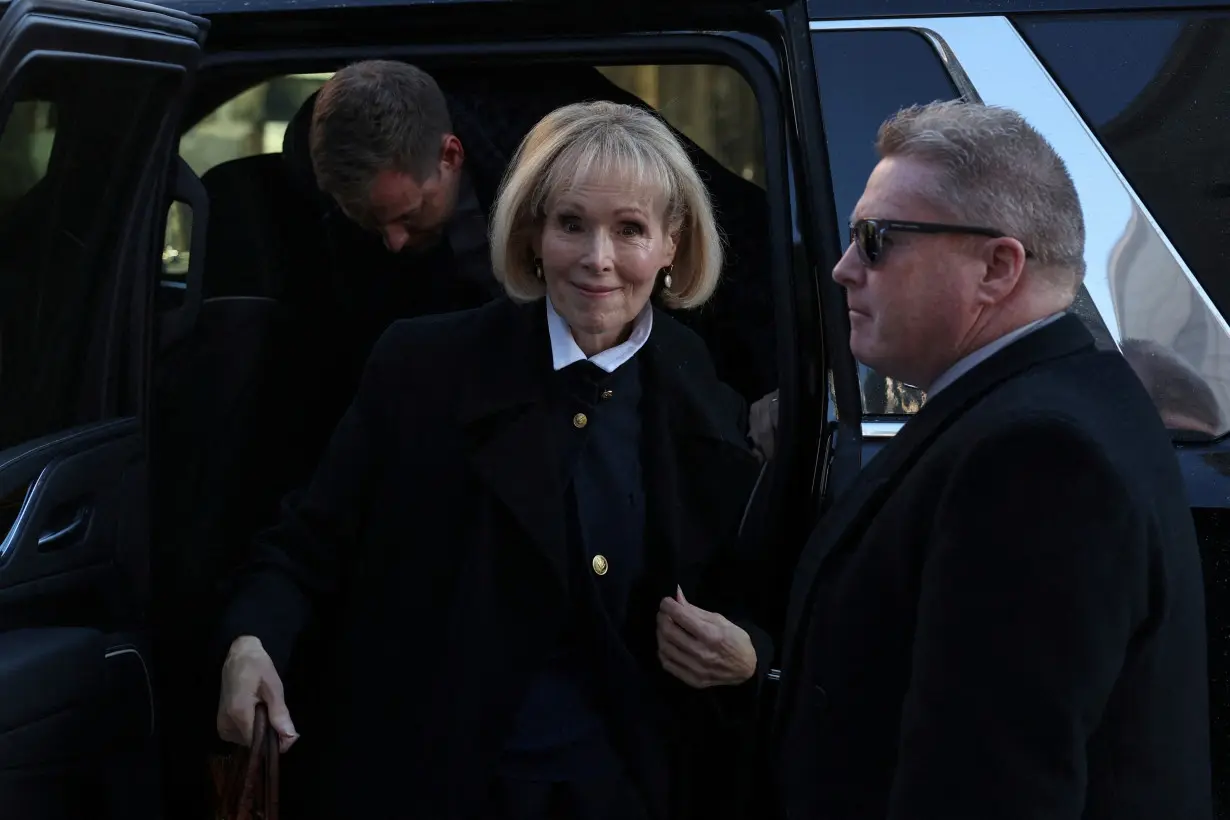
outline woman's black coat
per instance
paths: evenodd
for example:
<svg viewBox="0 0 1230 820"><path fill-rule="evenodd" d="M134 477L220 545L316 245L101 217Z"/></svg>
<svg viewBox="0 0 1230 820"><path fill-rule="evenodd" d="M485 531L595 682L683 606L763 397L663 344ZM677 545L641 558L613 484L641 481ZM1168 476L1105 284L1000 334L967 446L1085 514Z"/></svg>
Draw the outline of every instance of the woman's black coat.
<svg viewBox="0 0 1230 820"><path fill-rule="evenodd" d="M469 818L478 810L515 709L570 611L565 564L565 488L551 457L555 427L571 427L571 415L551 409L545 394L553 372L544 305L499 300L476 310L397 322L385 333L368 362L357 397L340 424L308 490L258 542L226 610L223 638L257 635L284 676L297 641L312 619L326 626L328 670L312 682L326 695L314 744L325 773L313 779L320 816ZM630 600L626 641L674 719L668 748L629 736L612 738L661 817L693 813L709 800L729 806L729 758L713 738L733 712L746 718L772 651L766 635L744 620L739 601L752 575L737 543L737 531L760 469L745 439L746 410L736 393L717 380L702 341L681 325L657 311L651 336L640 356L648 580ZM754 637L759 659L756 679L741 687L693 690L664 673L656 660L655 616L660 599L673 594L679 584L690 602L739 622ZM668 797L663 778L667 758L677 774ZM611 681L614 691L635 692L632 682ZM286 695L294 717L296 691L292 680ZM682 790L678 772L692 772Z"/></svg>

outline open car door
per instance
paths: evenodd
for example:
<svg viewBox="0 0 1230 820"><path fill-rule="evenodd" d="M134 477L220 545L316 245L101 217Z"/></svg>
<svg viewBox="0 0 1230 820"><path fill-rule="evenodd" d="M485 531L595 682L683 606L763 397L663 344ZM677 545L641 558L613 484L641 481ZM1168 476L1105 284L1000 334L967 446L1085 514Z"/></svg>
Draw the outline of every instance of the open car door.
<svg viewBox="0 0 1230 820"><path fill-rule="evenodd" d="M198 18L133 1L19 0L0 4L0 816L30 820L58 818L151 818L160 816L154 693L147 660L148 558L145 392L152 288L178 107L197 63L206 23Z"/></svg>

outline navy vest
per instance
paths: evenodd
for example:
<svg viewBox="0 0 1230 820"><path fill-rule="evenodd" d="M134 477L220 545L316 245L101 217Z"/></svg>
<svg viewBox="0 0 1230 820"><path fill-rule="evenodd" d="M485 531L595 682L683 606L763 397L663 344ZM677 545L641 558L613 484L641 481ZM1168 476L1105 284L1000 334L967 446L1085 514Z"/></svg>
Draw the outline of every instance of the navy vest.
<svg viewBox="0 0 1230 820"><path fill-rule="evenodd" d="M555 373L551 403L560 425L560 467L567 479L567 539L570 599L568 623L538 676L534 679L518 712L507 742L502 771L508 776L542 780L568 780L588 777L614 761L600 703L600 680L612 674L610 642L621 643L630 589L644 570L645 497L640 454L641 432L639 364L636 357L610 374L588 362L579 362Z"/></svg>

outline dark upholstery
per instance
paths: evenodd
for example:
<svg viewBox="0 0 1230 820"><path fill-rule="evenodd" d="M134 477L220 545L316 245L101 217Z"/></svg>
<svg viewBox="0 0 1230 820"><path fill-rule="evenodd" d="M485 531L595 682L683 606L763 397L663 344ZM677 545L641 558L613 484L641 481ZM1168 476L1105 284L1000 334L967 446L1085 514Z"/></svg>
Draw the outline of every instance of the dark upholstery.
<svg viewBox="0 0 1230 820"><path fill-rule="evenodd" d="M207 230L207 259L205 275L205 298L224 296L264 296L285 300L289 290L319 258L314 226L320 219L319 213L290 186L284 163L276 153L243 158L223 163L208 171L201 179L211 200L210 221Z"/></svg>

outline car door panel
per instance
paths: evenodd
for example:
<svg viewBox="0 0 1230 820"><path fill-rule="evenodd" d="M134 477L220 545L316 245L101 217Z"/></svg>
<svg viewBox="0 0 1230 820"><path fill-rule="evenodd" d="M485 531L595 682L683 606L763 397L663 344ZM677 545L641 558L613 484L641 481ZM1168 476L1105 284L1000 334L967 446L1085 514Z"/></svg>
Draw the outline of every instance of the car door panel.
<svg viewBox="0 0 1230 820"><path fill-rule="evenodd" d="M0 8L0 558L0 816L29 820L160 817L154 688L149 659L149 514L144 407L152 301L162 194L170 178L173 125L199 56L205 22L189 15L139 3L80 0L22 0Z"/></svg>
<svg viewBox="0 0 1230 820"><path fill-rule="evenodd" d="M33 597L62 594L75 586L92 582L91 575L108 568L116 554L119 511L123 508L120 478L144 457L144 445L136 419L126 419L49 438L12 455L0 454L0 494L8 497L25 486L24 498L0 547L0 613L8 606Z"/></svg>
<svg viewBox="0 0 1230 820"><path fill-rule="evenodd" d="M153 732L153 695L145 658L129 635L108 635L97 629L77 627L49 627L11 630L0 634L0 680L4 680L4 697L0 702L0 789L6 817L63 818L120 816L107 808L125 801L125 785L151 779L149 774L135 775ZM147 781L141 798L149 806L157 793Z"/></svg>
<svg viewBox="0 0 1230 820"><path fill-rule="evenodd" d="M5 682L5 697L0 700L0 771L35 780L50 767L88 758L100 735L93 723L101 713L95 703L106 691L105 635L101 632L90 628L65 627L20 629L0 633L0 676Z"/></svg>

